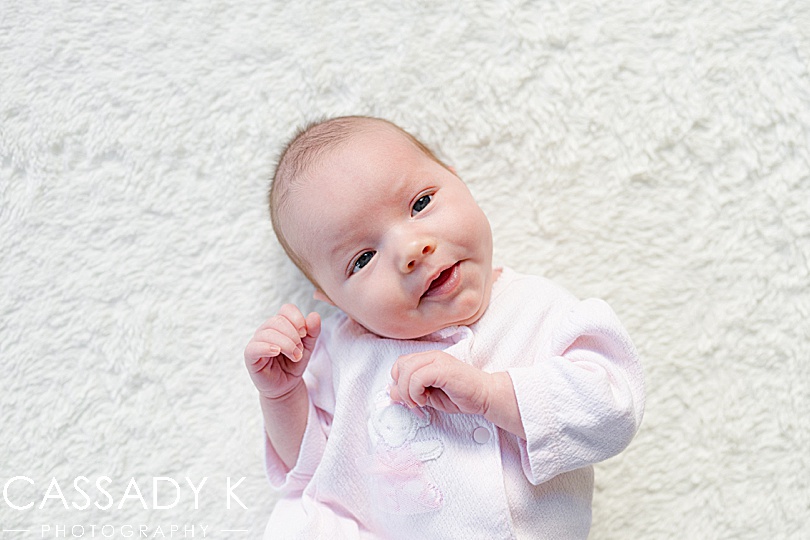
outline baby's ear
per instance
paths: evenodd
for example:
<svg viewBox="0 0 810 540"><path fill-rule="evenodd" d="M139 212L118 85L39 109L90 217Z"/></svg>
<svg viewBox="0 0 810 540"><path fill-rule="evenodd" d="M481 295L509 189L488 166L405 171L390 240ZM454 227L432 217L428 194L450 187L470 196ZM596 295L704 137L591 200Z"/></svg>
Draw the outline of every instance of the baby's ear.
<svg viewBox="0 0 810 540"><path fill-rule="evenodd" d="M324 292L317 288L313 294L313 298L316 300L324 302L330 305L335 306L335 305Z"/></svg>

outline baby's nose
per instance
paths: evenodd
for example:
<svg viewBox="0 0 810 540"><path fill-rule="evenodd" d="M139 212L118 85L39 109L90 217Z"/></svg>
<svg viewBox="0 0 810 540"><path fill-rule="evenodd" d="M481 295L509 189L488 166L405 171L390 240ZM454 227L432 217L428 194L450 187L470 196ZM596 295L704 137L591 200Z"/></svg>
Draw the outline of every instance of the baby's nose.
<svg viewBox="0 0 810 540"><path fill-rule="evenodd" d="M414 270L421 261L428 255L434 252L436 248L436 242L432 239L423 239L419 240L413 240L407 244L401 264L401 269L404 273L408 273Z"/></svg>

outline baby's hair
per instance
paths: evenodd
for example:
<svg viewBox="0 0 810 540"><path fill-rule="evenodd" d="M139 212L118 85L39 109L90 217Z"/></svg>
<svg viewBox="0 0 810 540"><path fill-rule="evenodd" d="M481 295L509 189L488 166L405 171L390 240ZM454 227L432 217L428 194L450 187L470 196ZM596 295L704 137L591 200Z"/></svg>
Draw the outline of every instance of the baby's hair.
<svg viewBox="0 0 810 540"><path fill-rule="evenodd" d="M411 134L389 121L378 118L363 116L345 116L311 122L298 131L285 146L280 155L271 182L268 199L271 219L274 231L282 247L289 257L315 287L319 287L307 262L294 251L284 235L280 217L281 210L287 203L296 186L311 173L324 157L351 139L351 137L365 130L381 126L390 128L401 134L427 156L443 167L453 171L435 156L433 152Z"/></svg>

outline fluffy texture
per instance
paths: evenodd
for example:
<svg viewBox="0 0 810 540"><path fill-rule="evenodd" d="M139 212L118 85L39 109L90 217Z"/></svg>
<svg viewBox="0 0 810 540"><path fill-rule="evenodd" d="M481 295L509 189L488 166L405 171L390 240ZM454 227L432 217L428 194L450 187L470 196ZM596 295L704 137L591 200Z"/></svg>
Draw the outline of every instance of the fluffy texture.
<svg viewBox="0 0 810 540"><path fill-rule="evenodd" d="M25 474L37 484L14 483L16 501L37 501L32 509L18 512L0 500L2 527L35 529L44 523L205 523L230 538L259 538L274 502L262 470L261 413L240 355L255 327L287 300L311 309L311 289L273 240L266 207L267 180L282 144L300 124L323 115L366 114L386 117L419 136L466 180L493 224L497 262L557 281L580 297L603 296L615 309L642 354L647 380L647 410L640 434L624 454L597 467L592 538L805 538L810 530L810 346L808 342L810 230L810 4L806 1L724 1L422 2L146 2L9 2L0 18L0 353L2 364L0 481ZM84 502L70 484L78 475L112 477L113 510L66 510L58 499L39 504L54 476L69 502ZM151 477L209 479L195 511L189 488L174 510L151 510ZM248 477L235 491L250 510L225 508L224 487L228 478ZM133 499L117 508L131 476L137 478L149 510Z"/></svg>

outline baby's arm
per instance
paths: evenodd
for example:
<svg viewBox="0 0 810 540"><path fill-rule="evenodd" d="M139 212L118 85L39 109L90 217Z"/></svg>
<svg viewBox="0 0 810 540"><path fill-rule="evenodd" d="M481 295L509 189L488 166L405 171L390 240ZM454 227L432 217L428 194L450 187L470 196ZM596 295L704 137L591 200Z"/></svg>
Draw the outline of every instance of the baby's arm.
<svg viewBox="0 0 810 540"><path fill-rule="evenodd" d="M286 303L275 316L269 319L259 327L246 347L244 354L246 365L252 380L259 392L266 432L273 447L285 465L291 470L297 460L307 421L308 405L307 389L302 377L320 333L321 320L317 313L311 313L305 318L296 306Z"/></svg>
<svg viewBox="0 0 810 540"><path fill-rule="evenodd" d="M512 379L527 440L520 448L525 454L524 471L532 484L542 483L558 474L603 461L621 452L631 441L638 429L643 415L645 398L643 375L637 351L613 310L602 300L590 299L576 303L558 320L546 353L530 366L512 367L508 372Z"/></svg>
<svg viewBox="0 0 810 540"><path fill-rule="evenodd" d="M450 414L462 413L483 415L486 419L502 429L525 439L525 434L511 378L507 372L488 373L469 365L442 351L428 351L401 356L391 369L394 382L390 391L391 398L408 406L428 406Z"/></svg>

